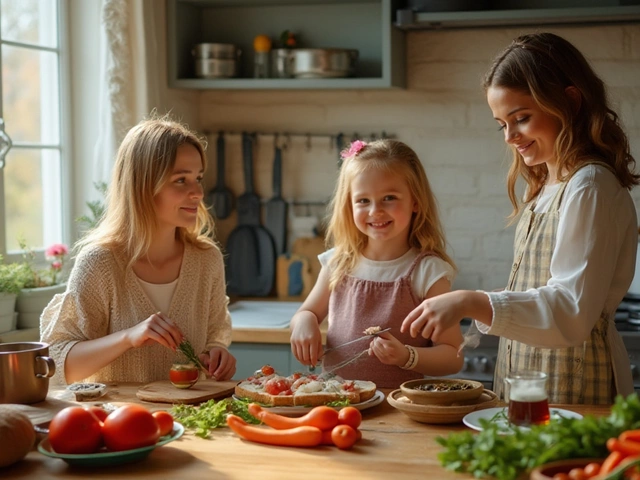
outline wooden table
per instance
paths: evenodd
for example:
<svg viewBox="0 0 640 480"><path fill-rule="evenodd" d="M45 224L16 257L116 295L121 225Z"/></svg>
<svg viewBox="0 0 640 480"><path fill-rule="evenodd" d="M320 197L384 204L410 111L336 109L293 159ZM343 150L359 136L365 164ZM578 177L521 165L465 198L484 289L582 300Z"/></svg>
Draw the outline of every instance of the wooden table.
<svg viewBox="0 0 640 480"><path fill-rule="evenodd" d="M72 467L61 460L47 457L36 451L30 452L25 460L5 469L0 469L0 478L48 479L115 478L186 479L190 480L237 479L278 480L300 478L307 480L354 479L390 480L427 478L432 479L473 478L469 476L445 471L436 458L441 449L434 439L439 436L466 429L462 424L440 426L423 424L412 421L385 401L379 405L363 411L362 439L352 450L342 451L335 447L295 448L267 446L244 441L226 428L214 429L210 440L201 439L188 432L180 439L154 450L149 457L139 463L95 469ZM132 402L144 404L152 410L165 409L171 405L142 402L135 397L137 384L109 385L109 393L100 400L111 403ZM38 409L44 419L71 402L65 391L52 388L46 401L28 408L32 414ZM607 415L611 408L604 406L572 406L568 408L584 414Z"/></svg>

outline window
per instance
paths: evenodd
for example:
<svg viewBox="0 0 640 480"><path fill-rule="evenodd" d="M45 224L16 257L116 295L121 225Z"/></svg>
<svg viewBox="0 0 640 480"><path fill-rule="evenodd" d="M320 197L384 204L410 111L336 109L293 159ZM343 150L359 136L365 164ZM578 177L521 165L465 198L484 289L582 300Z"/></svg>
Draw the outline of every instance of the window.
<svg viewBox="0 0 640 480"><path fill-rule="evenodd" d="M28 246L35 250L42 250L52 243L68 241L69 221L67 212L69 183L65 177L70 159L68 142L63 141L64 133L68 131L62 119L67 117L63 102L65 87L63 80L65 53L62 49L66 0L0 0L0 59L2 70L0 81L0 115L4 122L4 130L12 144L4 158L4 168L0 170L0 253L10 258L19 253L19 239L23 238ZM0 133L0 153L10 141Z"/></svg>

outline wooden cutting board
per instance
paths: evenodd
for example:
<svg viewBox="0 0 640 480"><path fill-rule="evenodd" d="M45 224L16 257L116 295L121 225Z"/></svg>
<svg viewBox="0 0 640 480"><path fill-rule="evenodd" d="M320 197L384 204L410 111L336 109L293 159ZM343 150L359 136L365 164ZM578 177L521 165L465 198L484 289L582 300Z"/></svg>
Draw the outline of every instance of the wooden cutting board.
<svg viewBox="0 0 640 480"><path fill-rule="evenodd" d="M188 389L179 389L172 385L170 381L166 380L153 382L140 387L137 391L136 396L141 400L152 402L170 403L177 404L194 404L203 402L212 399L223 398L229 396L233 393L238 382L234 381L218 381L206 379L198 381L195 385Z"/></svg>

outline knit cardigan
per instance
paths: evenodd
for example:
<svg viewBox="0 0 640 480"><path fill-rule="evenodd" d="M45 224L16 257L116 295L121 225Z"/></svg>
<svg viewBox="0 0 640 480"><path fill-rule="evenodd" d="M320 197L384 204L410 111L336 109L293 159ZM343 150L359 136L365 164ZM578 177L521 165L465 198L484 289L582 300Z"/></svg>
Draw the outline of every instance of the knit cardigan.
<svg viewBox="0 0 640 480"><path fill-rule="evenodd" d="M41 315L41 341L50 344L50 354L56 364L56 372L51 383L65 383L64 366L68 352L78 342L99 338L134 326L158 311L142 288L132 268L127 266L127 257L119 252L99 246L91 246L83 249L77 258L69 279L66 292L55 296ZM218 248L201 248L186 242L183 259L176 288L167 315L178 326L197 352L202 352L216 346L227 348L231 342L231 319L229 314L222 254ZM155 343L137 348L132 348L85 380L92 382L145 382L167 379L170 368L178 356L172 350Z"/></svg>

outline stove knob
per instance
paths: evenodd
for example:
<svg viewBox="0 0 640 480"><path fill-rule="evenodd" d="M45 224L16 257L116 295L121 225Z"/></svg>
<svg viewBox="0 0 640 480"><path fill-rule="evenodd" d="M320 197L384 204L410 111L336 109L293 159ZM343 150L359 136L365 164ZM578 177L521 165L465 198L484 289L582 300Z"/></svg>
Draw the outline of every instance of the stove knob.
<svg viewBox="0 0 640 480"><path fill-rule="evenodd" d="M484 373L489 371L489 359L485 356L478 356L473 359L473 362L474 368L477 372Z"/></svg>
<svg viewBox="0 0 640 480"><path fill-rule="evenodd" d="M468 357L465 356L463 360L463 363L462 372L467 372L470 370L470 366Z"/></svg>
<svg viewBox="0 0 640 480"><path fill-rule="evenodd" d="M639 375L639 373L637 365L633 364L631 366L631 373L633 378L637 378Z"/></svg>

